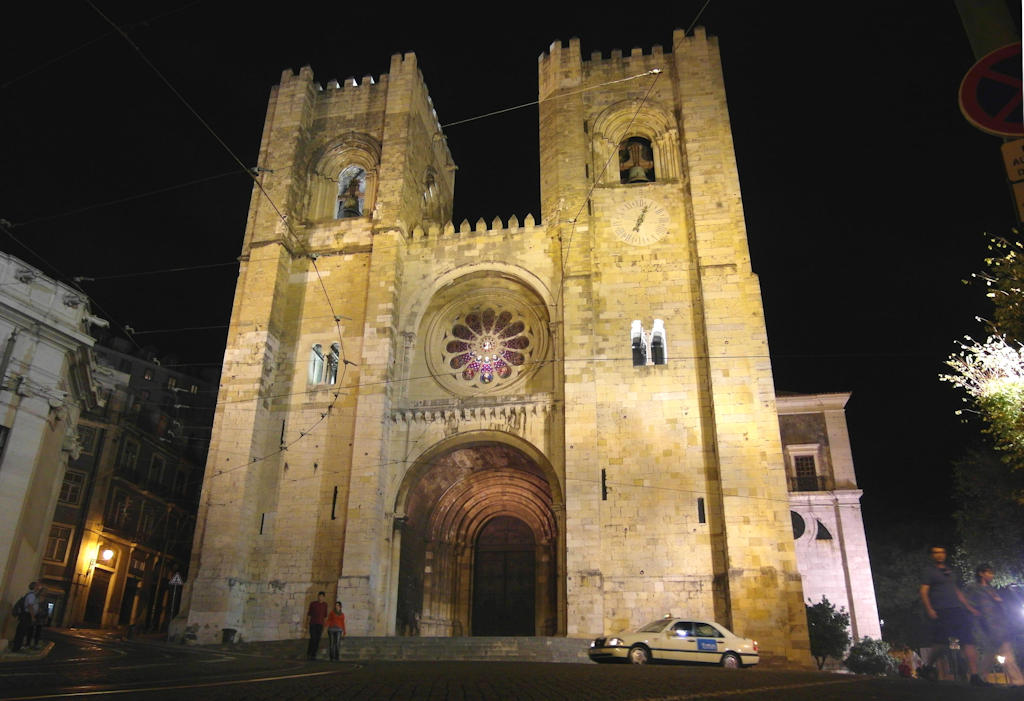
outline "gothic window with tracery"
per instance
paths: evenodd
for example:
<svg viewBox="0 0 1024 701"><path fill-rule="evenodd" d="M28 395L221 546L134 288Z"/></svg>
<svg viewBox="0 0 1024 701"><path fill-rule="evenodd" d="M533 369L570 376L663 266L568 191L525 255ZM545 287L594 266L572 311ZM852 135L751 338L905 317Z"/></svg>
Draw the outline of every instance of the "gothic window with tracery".
<svg viewBox="0 0 1024 701"><path fill-rule="evenodd" d="M620 183L625 184L655 181L655 166L652 147L650 140L635 136L626 139L619 144L619 159Z"/></svg>
<svg viewBox="0 0 1024 701"><path fill-rule="evenodd" d="M310 384L319 384L322 380L324 372L325 363L324 352L321 344L313 344L311 351L309 369L309 375L308 379Z"/></svg>
<svg viewBox="0 0 1024 701"><path fill-rule="evenodd" d="M326 359L326 372L325 383L333 385L337 383L338 372L340 359L340 343L333 343L329 354Z"/></svg>
<svg viewBox="0 0 1024 701"><path fill-rule="evenodd" d="M363 216L366 191L366 172L362 167L351 165L341 171L338 178L339 187L337 201L336 218L341 219Z"/></svg>
<svg viewBox="0 0 1024 701"><path fill-rule="evenodd" d="M449 368L460 370L462 379L468 381L478 380L484 384L489 384L497 378L508 379L527 361L524 352L530 345L525 322L510 311L497 311L492 308L487 308L482 311L471 312L451 327L450 337L445 346Z"/></svg>

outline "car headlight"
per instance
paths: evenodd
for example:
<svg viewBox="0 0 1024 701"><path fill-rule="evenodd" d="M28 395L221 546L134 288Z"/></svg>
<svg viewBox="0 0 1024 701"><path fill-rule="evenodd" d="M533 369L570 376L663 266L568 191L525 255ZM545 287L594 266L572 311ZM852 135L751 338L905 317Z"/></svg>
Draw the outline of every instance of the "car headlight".
<svg viewBox="0 0 1024 701"><path fill-rule="evenodd" d="M613 637L607 640L607 646L619 646L623 645L623 640L617 637Z"/></svg>

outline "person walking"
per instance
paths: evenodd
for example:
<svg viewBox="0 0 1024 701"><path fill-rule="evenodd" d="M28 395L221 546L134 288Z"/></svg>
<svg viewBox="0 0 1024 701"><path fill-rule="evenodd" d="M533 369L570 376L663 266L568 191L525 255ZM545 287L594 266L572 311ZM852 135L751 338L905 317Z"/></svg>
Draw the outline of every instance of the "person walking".
<svg viewBox="0 0 1024 701"><path fill-rule="evenodd" d="M37 611L33 618L31 634L29 642L32 649L38 649L42 646L41 635L42 629L49 623L49 615L48 608L43 600L45 589L42 585L37 583L35 591L36 603Z"/></svg>
<svg viewBox="0 0 1024 701"><path fill-rule="evenodd" d="M32 633L33 622L38 610L35 590L38 583L34 581L29 584L29 591L15 605L17 616L17 623L15 636L11 643L11 652L19 652L25 642L29 640Z"/></svg>
<svg viewBox="0 0 1024 701"><path fill-rule="evenodd" d="M345 616L342 610L342 605L340 601L336 601L333 610L328 613L326 621L329 638L329 658L333 661L339 661L341 638L346 635L345 622Z"/></svg>
<svg viewBox="0 0 1024 701"><path fill-rule="evenodd" d="M317 600L310 603L307 613L308 626L309 632L309 641L307 649L307 658L315 661L323 631L328 609L325 599L325 592L320 591L317 596Z"/></svg>
<svg viewBox="0 0 1024 701"><path fill-rule="evenodd" d="M991 670L996 654L1004 657L1002 665L1011 686L1024 686L1024 678L1017 664L1011 642L1011 633L1008 626L1009 612L1004 609L1002 598L991 584L994 577L994 571L991 565L985 563L977 566L975 570L975 582L969 585L966 593L970 602L980 613L978 620L978 640L981 644L983 653L980 657L978 667L981 674L986 674Z"/></svg>
<svg viewBox="0 0 1024 701"><path fill-rule="evenodd" d="M925 663L932 666L953 638L958 640L966 658L970 677L970 684L976 686L990 686L978 676L976 648L974 644L971 621L967 616L967 611L976 616L980 614L967 600L956 584L955 575L946 563L946 549L941 546L932 546L930 550L931 563L922 571L919 593L927 615L932 624L931 629L932 645ZM939 679L949 679L948 670L943 664L944 660L938 659Z"/></svg>

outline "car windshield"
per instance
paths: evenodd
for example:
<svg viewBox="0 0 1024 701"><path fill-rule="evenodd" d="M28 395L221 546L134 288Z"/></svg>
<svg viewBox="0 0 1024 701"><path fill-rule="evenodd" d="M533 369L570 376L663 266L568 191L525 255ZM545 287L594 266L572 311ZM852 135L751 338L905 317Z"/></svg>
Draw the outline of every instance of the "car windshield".
<svg viewBox="0 0 1024 701"><path fill-rule="evenodd" d="M651 622L639 628L636 632L645 633L652 633L661 631L665 627L669 620L662 618Z"/></svg>

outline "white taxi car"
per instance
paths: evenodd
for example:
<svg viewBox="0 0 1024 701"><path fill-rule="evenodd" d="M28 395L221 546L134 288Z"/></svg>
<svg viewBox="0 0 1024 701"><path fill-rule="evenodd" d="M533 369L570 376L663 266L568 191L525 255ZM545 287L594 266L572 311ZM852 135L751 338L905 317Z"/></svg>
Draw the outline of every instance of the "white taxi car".
<svg viewBox="0 0 1024 701"><path fill-rule="evenodd" d="M755 640L738 637L719 623L685 618L675 618L667 616L651 622L632 632L621 632L612 636L597 638L590 643L589 656L595 663L617 660L640 664L656 661L668 661L694 663L718 664L726 668L736 668L754 665L759 662L758 644Z"/></svg>

